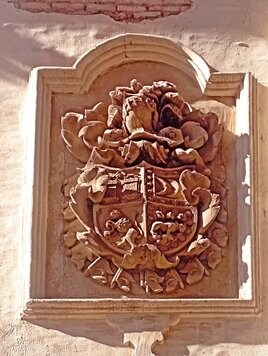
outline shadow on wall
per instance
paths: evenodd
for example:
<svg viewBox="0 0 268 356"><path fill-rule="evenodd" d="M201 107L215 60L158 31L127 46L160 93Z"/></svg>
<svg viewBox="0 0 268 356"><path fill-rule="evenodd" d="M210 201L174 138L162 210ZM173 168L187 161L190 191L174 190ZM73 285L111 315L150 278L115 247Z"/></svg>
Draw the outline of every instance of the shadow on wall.
<svg viewBox="0 0 268 356"><path fill-rule="evenodd" d="M8 80L12 80L12 78L19 78L27 81L29 73L34 67L41 66L72 66L76 59L75 57L67 57L63 54L59 52L52 46L44 46L33 38L24 37L19 31L20 29L18 24L6 23L1 25L0 36L0 42L2 46L0 53L0 74L3 79Z"/></svg>
<svg viewBox="0 0 268 356"><path fill-rule="evenodd" d="M260 320L239 320L235 321L217 320L189 320L185 319L181 321L165 335L165 342L161 345L158 341L153 348L154 354L161 356L187 356L191 354L196 355L210 355L209 351L213 345L221 344L225 345L224 349L229 350L228 344L248 345L261 345L267 343L267 336L265 330ZM161 322L161 316L153 317L155 316L148 317L151 321L144 328L144 321L147 317L134 314L135 316L131 315L117 316L119 323L119 327L113 326L109 319L113 317L107 317L108 321L104 317L86 321L82 320L65 320L58 321L54 320L48 321L33 321L35 325L48 329L53 329L74 337L80 337L89 339L95 342L115 348L130 347L124 344L124 332L158 331L158 322ZM133 319L135 319L135 326L129 324L133 323ZM229 352L223 355L232 355ZM167 319L165 314L162 318ZM194 348L195 353L191 353Z"/></svg>
<svg viewBox="0 0 268 356"><path fill-rule="evenodd" d="M172 327L166 335L164 344L156 343L153 350L156 355L165 356L209 355L215 352L215 345L221 345L217 355L225 355L238 354L243 346L251 345L255 347L267 344L267 329L268 325L267 314L267 306L264 299L263 304L264 311L261 318L246 317L242 319L197 319L191 319L183 318L176 326ZM48 329L53 329L75 337L81 337L89 339L99 343L113 347L124 347L124 332L132 332L152 330L163 330L172 317L165 315L151 315L147 316L135 314L124 314L118 315L110 314L110 315L95 317L92 314L92 320L47 320L38 320L32 321L33 324ZM268 88L259 84L258 87L259 97L259 101L263 104L260 110L260 130L261 134L260 141L260 161L266 161L265 154L268 155L268 150L262 149L262 145L265 145L268 138L268 124L263 119L264 113L268 111L268 104L263 100L268 97ZM265 233L262 233L265 228L268 205L265 201L260 201L262 214L260 218L261 226L261 238L265 237ZM240 145L243 147L247 147L248 136L242 134ZM268 177L263 176L261 186L266 186L268 183ZM267 290L267 283L264 279L261 283L263 290ZM242 153L242 161L248 154L246 148ZM264 260L260 259L261 268L264 269ZM248 186L245 185L245 197L248 193ZM264 255L266 246L263 246L262 252ZM244 276L246 282L248 277L246 272ZM178 318L178 314L172 316Z"/></svg>
<svg viewBox="0 0 268 356"><path fill-rule="evenodd" d="M96 317L95 319L89 320L52 320L41 320L31 321L32 323L47 329L52 329L57 330L68 335L76 337L81 337L93 340L93 341L113 347L120 347L124 346L123 341L123 332L120 332L111 326L106 323L105 317Z"/></svg>

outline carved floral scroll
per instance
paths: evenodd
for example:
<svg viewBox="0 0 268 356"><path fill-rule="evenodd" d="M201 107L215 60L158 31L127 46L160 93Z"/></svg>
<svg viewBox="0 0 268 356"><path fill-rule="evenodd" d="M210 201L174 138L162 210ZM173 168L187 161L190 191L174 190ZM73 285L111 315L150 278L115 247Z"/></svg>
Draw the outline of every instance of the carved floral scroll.
<svg viewBox="0 0 268 356"><path fill-rule="evenodd" d="M67 148L76 159L85 165L77 174L65 181L64 193L66 202L64 208L65 231L64 239L70 258L85 275L110 288L119 288L125 293L135 293L133 286L144 289L146 293L156 293L166 295L179 293L179 290L198 282L211 273L223 259L222 249L227 245L228 233L225 225L227 217L225 180L226 174L221 152L221 141L223 129L216 114L212 112L205 113L195 109L181 97L174 84L164 81L155 82L151 85L143 85L133 78L129 87L117 87L110 93L111 103L107 106L101 102L83 114L70 112L62 118L62 136Z"/></svg>

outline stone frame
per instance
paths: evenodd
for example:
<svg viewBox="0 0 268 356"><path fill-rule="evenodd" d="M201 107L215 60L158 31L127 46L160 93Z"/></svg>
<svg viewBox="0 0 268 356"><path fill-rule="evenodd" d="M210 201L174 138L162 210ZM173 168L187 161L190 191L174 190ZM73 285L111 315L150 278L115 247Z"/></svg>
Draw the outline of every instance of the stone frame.
<svg viewBox="0 0 268 356"><path fill-rule="evenodd" d="M25 105L29 129L26 136L24 205L22 215L22 251L21 255L22 273L22 292L21 307L23 320L63 318L86 319L97 314L120 312L161 313L175 313L185 317L235 317L257 315L261 313L259 276L260 272L259 245L259 203L258 174L260 165L258 152L257 83L250 73L212 73L203 59L187 48L162 37L131 34L119 36L107 41L85 54L71 68L57 67L40 67L33 70L30 77L28 95ZM249 138L246 149L242 144L236 147L238 177L250 184L250 214L251 232L244 247L241 237L243 233L243 206L238 205L238 252L237 261L239 272L243 263L247 264L249 278L247 283L242 283L238 298L158 299L118 298L66 299L50 299L45 297L46 255L46 228L48 212L49 143L50 133L51 100L53 93L65 93L69 92L80 93L87 91L96 77L116 65L143 60L155 61L154 52L158 53L157 61L178 68L195 80L206 97L233 97L236 101L236 123L235 134L247 134ZM240 162L238 152L249 149L250 159L245 173L243 162ZM239 185L237 193L238 202L244 197ZM43 228L39 229L41 220ZM242 280L242 275L237 277Z"/></svg>

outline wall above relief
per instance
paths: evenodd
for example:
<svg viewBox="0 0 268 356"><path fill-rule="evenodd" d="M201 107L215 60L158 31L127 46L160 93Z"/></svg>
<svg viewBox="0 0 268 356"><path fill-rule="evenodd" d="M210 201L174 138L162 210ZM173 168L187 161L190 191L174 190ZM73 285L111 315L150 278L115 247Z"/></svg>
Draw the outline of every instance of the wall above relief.
<svg viewBox="0 0 268 356"><path fill-rule="evenodd" d="M87 15L102 14L107 15L117 21L126 22L138 22L147 19L154 19L179 14L186 11L192 7L192 0L172 0L170 1L164 0L107 0L40 0L13 0L15 7L26 11L35 12L58 13L80 15Z"/></svg>

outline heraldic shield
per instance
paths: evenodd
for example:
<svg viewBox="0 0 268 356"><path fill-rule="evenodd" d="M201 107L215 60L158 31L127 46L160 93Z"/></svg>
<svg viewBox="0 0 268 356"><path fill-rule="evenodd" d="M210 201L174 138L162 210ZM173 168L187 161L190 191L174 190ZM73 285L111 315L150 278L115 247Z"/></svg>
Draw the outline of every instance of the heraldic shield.
<svg viewBox="0 0 268 356"><path fill-rule="evenodd" d="M129 87L117 87L115 91L110 93L112 104L107 107L102 103L97 104L92 110L86 110L85 115L70 112L62 118L62 135L69 151L86 166L79 170L76 183L70 190L69 212L73 215L73 220L69 218L69 225L76 226L75 220L80 226L73 237L68 231L64 238L75 262L73 250L77 248L84 263L77 265L86 275L103 284L108 285L112 288L119 287L122 291L135 293L134 284L148 293L172 293L198 282L222 261L222 249L225 245L228 237L224 222L226 218L225 195L224 185L225 179L225 169L221 159L220 146L222 127L216 114L212 113L205 114L198 110L194 110L178 93L174 84L166 82L156 82L151 86L143 86L134 79Z"/></svg>
<svg viewBox="0 0 268 356"><path fill-rule="evenodd" d="M179 191L179 187L178 183L181 169L174 169L164 170L160 168L156 168L144 162L141 166L121 170L105 168L109 177L105 194L101 203L93 205L93 222L103 242L116 253L122 255L134 248L139 251L139 246L150 244L155 246L164 256L172 256L182 250L192 240L197 228L197 207L186 206L184 198ZM145 268L146 264L141 263L135 267L142 269Z"/></svg>

